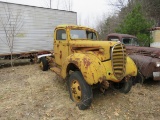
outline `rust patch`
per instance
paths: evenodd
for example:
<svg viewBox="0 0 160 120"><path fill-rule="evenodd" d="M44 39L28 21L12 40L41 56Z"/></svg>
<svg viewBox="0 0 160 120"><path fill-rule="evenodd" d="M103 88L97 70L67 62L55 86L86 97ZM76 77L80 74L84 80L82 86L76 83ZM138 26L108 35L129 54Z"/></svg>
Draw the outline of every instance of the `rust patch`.
<svg viewBox="0 0 160 120"><path fill-rule="evenodd" d="M154 79L155 81L159 81L160 79L160 77L155 77Z"/></svg>
<svg viewBox="0 0 160 120"><path fill-rule="evenodd" d="M74 49L73 51L72 46L70 46L71 53L72 52L74 52Z"/></svg>
<svg viewBox="0 0 160 120"><path fill-rule="evenodd" d="M62 57L62 51L60 51L60 60Z"/></svg>
<svg viewBox="0 0 160 120"><path fill-rule="evenodd" d="M76 65L78 65L78 61L74 60L70 61Z"/></svg>
<svg viewBox="0 0 160 120"><path fill-rule="evenodd" d="M153 73L153 72L160 71L160 67L158 70L156 67L156 62L159 62L160 60L160 48L145 47L133 46L126 46L126 49L128 54L133 60L136 64L138 68L145 78L147 78L152 77Z"/></svg>
<svg viewBox="0 0 160 120"><path fill-rule="evenodd" d="M109 33L111 34L108 34L106 40L109 40L110 37L115 37L119 39L120 40L122 40L122 38L137 38L135 36L126 34L113 33Z"/></svg>
<svg viewBox="0 0 160 120"><path fill-rule="evenodd" d="M74 60L79 61L80 61L80 58L77 58Z"/></svg>
<svg viewBox="0 0 160 120"><path fill-rule="evenodd" d="M90 66L90 63L91 65L90 59L84 58L83 57L83 62L86 69Z"/></svg>
<svg viewBox="0 0 160 120"><path fill-rule="evenodd" d="M72 59L72 56L69 60L69 62L70 62L74 61Z"/></svg>
<svg viewBox="0 0 160 120"><path fill-rule="evenodd" d="M87 76L85 75L82 76L86 79L87 79Z"/></svg>
<svg viewBox="0 0 160 120"><path fill-rule="evenodd" d="M79 58L77 58L74 60L73 61L72 56L69 60L69 62L74 64L77 65L78 65L78 62Z"/></svg>
<svg viewBox="0 0 160 120"><path fill-rule="evenodd" d="M92 75L93 81L95 78L94 77L94 73L92 73Z"/></svg>
<svg viewBox="0 0 160 120"><path fill-rule="evenodd" d="M102 88L107 89L109 88L109 82L105 80L103 82L102 80L101 86Z"/></svg>
<svg viewBox="0 0 160 120"><path fill-rule="evenodd" d="M149 56L135 55L137 54L133 55L130 55L130 56L133 60L142 74L146 77L144 78L152 77L153 72L157 72L156 71L158 72L160 69L160 68L158 69L159 68L155 68L155 65L157 61L160 61L159 59L150 57Z"/></svg>
<svg viewBox="0 0 160 120"><path fill-rule="evenodd" d="M106 81L106 79L107 81L106 76L103 76L99 78L99 82Z"/></svg>
<svg viewBox="0 0 160 120"><path fill-rule="evenodd" d="M88 51L99 51L100 46L93 46L95 47L91 46L78 45L74 46L76 45L72 45L71 49L73 50L77 50Z"/></svg>
<svg viewBox="0 0 160 120"><path fill-rule="evenodd" d="M126 46L127 53L130 55L131 54L136 54L140 55L149 56L155 58L159 58L160 56L160 48L145 47L131 46Z"/></svg>

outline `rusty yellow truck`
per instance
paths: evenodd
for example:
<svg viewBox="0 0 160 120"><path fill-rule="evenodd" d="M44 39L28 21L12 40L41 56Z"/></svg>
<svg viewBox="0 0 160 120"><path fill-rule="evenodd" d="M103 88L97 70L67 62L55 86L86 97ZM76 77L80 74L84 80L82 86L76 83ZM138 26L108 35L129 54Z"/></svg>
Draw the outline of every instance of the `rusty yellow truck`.
<svg viewBox="0 0 160 120"><path fill-rule="evenodd" d="M46 54L38 56L40 60L40 65L43 71L50 69L52 70L62 77L67 83L68 88L71 99L76 103L80 110L86 109L90 107L93 97L92 90L93 86L100 86L102 91L106 89L111 85L115 86L118 89L122 92L125 93L129 92L132 86L132 77L137 75L137 69L135 64L130 57L126 56L126 49L124 45L120 42L106 41L102 41L98 40L98 36L97 32L93 29L86 27L74 25L60 25L55 28L54 33L54 49L53 47L54 53L52 54Z"/></svg>

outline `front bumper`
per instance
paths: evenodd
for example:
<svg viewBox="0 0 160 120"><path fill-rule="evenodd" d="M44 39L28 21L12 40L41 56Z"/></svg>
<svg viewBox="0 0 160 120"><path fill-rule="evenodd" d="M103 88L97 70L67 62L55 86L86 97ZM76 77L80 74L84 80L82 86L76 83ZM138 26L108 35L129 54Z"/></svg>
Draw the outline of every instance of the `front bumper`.
<svg viewBox="0 0 160 120"><path fill-rule="evenodd" d="M153 80L158 80L156 81L160 80L160 72L153 72Z"/></svg>

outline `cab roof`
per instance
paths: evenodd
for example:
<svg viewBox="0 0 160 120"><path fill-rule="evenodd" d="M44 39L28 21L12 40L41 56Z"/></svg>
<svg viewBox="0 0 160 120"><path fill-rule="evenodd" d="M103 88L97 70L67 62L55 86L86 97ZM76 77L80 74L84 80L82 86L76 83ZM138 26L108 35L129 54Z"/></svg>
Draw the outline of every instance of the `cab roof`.
<svg viewBox="0 0 160 120"><path fill-rule="evenodd" d="M59 25L55 28L61 27L62 28L67 28L68 27L73 28L71 27L76 28L84 28L89 29L93 31L97 31L93 29L85 26L76 25L72 24L61 24L63 25Z"/></svg>
<svg viewBox="0 0 160 120"><path fill-rule="evenodd" d="M130 38L129 37L133 38L137 38L137 37L132 35L126 34L115 33L111 33L107 35L107 37L114 36L116 36L120 38L126 37Z"/></svg>

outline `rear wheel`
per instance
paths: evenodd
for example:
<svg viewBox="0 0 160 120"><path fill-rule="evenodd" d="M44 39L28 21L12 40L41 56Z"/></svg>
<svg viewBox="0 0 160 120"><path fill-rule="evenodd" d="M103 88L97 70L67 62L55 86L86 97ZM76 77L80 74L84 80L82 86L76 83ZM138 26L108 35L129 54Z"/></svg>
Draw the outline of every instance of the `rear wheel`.
<svg viewBox="0 0 160 120"><path fill-rule="evenodd" d="M47 59L45 57L41 57L43 58L40 58L40 67L43 71L47 71L49 66L48 63Z"/></svg>
<svg viewBox="0 0 160 120"><path fill-rule="evenodd" d="M91 86L87 84L83 77L83 76L80 71L77 71L73 72L70 76L68 81L68 85L69 89L70 97L72 100L72 101L76 102L78 107L79 107L80 110L84 110L90 107L92 101L93 95Z"/></svg>

